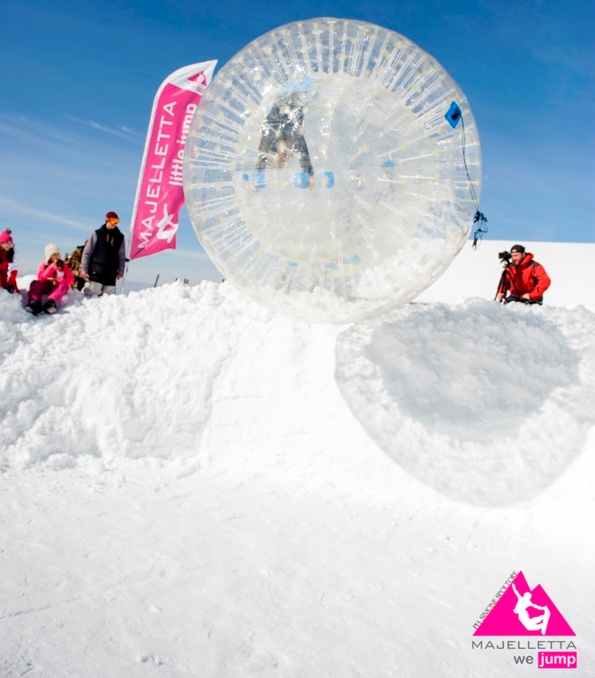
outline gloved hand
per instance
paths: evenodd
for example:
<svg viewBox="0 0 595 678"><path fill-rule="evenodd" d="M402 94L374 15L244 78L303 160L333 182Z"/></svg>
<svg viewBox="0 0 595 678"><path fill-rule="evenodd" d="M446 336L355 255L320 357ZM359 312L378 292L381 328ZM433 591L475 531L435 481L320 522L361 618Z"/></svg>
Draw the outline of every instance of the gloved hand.
<svg viewBox="0 0 595 678"><path fill-rule="evenodd" d="M6 290L10 293L18 292L17 278L18 270L13 270L8 278Z"/></svg>

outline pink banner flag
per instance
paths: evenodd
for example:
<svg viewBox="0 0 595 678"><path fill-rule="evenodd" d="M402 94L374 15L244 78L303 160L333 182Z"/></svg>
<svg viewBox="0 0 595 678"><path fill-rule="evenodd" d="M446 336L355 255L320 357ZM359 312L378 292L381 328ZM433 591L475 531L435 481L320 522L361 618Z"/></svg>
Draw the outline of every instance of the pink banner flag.
<svg viewBox="0 0 595 678"><path fill-rule="evenodd" d="M154 254L165 249L175 249L178 226L178 213L184 203L182 172L185 143L192 119L202 96L214 73L216 60L186 66L174 72L161 84L154 101L141 168L131 224L129 260Z"/></svg>

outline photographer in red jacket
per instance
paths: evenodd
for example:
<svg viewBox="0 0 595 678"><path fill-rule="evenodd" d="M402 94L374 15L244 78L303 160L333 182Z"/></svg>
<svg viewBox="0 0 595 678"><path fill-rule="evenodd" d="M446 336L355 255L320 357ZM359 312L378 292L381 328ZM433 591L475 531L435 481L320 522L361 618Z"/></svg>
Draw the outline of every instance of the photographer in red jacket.
<svg viewBox="0 0 595 678"><path fill-rule="evenodd" d="M523 246L518 244L511 247L510 254L506 252L499 253L500 259L506 263L496 295L497 301L505 303L514 302L519 302L527 304L543 304L543 293L549 288L551 281L542 265L533 260L533 254L526 252Z"/></svg>

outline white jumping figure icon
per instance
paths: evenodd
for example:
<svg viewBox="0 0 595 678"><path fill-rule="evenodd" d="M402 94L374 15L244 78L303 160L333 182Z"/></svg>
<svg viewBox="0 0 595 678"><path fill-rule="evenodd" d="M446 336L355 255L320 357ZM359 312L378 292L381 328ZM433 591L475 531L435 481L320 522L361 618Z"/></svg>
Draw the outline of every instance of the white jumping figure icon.
<svg viewBox="0 0 595 678"><path fill-rule="evenodd" d="M516 595L518 600L513 612L518 616L520 622L528 631L540 631L542 635L545 635L547 627L551 614L550 609L546 606L541 606L531 602L532 593L526 592L521 597L513 582L512 587ZM542 614L534 617L529 617L528 610L529 606L542 611Z"/></svg>
<svg viewBox="0 0 595 678"><path fill-rule="evenodd" d="M157 224L157 231L156 238L163 240L167 240L170 244L178 229L178 224L173 222L173 220L176 216L176 214L170 215L168 213L168 207L166 203L163 207L164 215L162 219Z"/></svg>

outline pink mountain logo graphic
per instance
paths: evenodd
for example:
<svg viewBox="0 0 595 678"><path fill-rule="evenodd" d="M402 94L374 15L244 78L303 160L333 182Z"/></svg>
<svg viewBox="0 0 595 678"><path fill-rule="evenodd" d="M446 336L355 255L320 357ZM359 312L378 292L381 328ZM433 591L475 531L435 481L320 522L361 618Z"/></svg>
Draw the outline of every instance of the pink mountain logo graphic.
<svg viewBox="0 0 595 678"><path fill-rule="evenodd" d="M572 636L576 635L540 584L531 590L521 570L477 629L473 636Z"/></svg>

